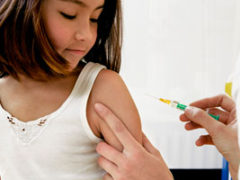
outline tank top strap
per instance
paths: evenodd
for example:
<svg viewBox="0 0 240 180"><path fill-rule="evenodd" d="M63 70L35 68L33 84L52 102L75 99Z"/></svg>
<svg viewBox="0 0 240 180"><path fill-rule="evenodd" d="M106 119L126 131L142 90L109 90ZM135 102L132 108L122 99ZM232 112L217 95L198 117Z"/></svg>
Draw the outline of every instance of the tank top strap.
<svg viewBox="0 0 240 180"><path fill-rule="evenodd" d="M80 106L78 107L81 107L80 114L82 124L85 131L90 139L95 142L99 142L102 140L101 139L95 136L90 127L88 123L87 116L87 105L88 99L95 81L99 73L102 69L106 69L106 67L100 64L91 62L88 62L86 66L83 69L80 76L78 82L77 80L76 89L75 87L76 92L73 93L73 95L78 96L80 96Z"/></svg>
<svg viewBox="0 0 240 180"><path fill-rule="evenodd" d="M89 95L88 92L89 94L91 90L95 80L99 73L102 69L106 69L106 67L105 66L98 63L88 62L82 70L78 79L75 85L74 90L75 92L71 93L74 94Z"/></svg>

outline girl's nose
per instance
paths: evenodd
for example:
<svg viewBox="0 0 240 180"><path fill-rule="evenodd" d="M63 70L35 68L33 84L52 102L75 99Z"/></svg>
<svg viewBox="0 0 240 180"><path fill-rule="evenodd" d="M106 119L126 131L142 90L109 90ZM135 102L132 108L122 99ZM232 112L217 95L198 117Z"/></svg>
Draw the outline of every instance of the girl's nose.
<svg viewBox="0 0 240 180"><path fill-rule="evenodd" d="M85 23L80 26L79 27L75 34L75 39L78 41L86 41L91 40L92 36L91 28L90 27L90 23L88 22L89 23Z"/></svg>
<svg viewBox="0 0 240 180"><path fill-rule="evenodd" d="M75 37L76 40L79 41L85 41L86 39L80 32L76 32Z"/></svg>

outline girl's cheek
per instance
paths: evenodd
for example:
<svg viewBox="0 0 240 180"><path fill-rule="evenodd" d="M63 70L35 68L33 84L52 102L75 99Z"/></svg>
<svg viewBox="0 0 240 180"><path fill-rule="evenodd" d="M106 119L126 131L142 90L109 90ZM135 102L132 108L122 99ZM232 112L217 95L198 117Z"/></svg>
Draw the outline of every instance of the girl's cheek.
<svg viewBox="0 0 240 180"><path fill-rule="evenodd" d="M51 42L57 51L58 50L62 50L66 46L69 39L69 37L71 34L71 32L65 27L57 23L52 23L51 26L51 28L49 28L50 32L49 30L48 35L49 37Z"/></svg>

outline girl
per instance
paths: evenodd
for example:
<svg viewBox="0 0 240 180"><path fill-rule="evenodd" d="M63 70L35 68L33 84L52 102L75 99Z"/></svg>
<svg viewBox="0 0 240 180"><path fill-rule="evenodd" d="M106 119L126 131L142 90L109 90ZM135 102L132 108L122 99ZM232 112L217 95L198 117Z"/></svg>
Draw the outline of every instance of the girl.
<svg viewBox="0 0 240 180"><path fill-rule="evenodd" d="M101 102L110 108L125 124L136 139L142 143L140 119L136 108L123 81L117 73L120 67L121 31L121 15L120 0L0 0L0 71L2 75L0 82L0 175L3 180L87 180L102 179L103 173L97 164L96 144L102 139L121 151L123 147L107 125L98 115L95 111L94 106L97 102Z"/></svg>

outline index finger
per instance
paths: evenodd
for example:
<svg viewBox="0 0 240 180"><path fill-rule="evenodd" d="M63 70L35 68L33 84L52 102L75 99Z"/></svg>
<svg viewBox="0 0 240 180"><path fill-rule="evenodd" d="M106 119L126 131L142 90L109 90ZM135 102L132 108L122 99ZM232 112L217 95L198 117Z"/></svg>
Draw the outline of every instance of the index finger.
<svg viewBox="0 0 240 180"><path fill-rule="evenodd" d="M194 107L190 107L192 106L188 107L187 107L185 111L185 115L190 119L190 121L200 125L201 126L206 129L209 134L212 135L213 135L218 127L223 126L223 124L221 122L217 121L211 117L204 111L201 109Z"/></svg>
<svg viewBox="0 0 240 180"><path fill-rule="evenodd" d="M222 94L221 95L213 96L215 97L206 98L196 101L190 104L190 106L194 106L203 109L215 107L220 107L229 112L233 109L235 108L235 103L232 98L226 95Z"/></svg>
<svg viewBox="0 0 240 180"><path fill-rule="evenodd" d="M119 120L119 118L114 115L112 111L102 104L98 103L95 104L95 109L98 114L101 118L101 119L105 121L111 129L125 149L132 149L137 147L135 146L139 146L139 144L131 134L121 120Z"/></svg>

